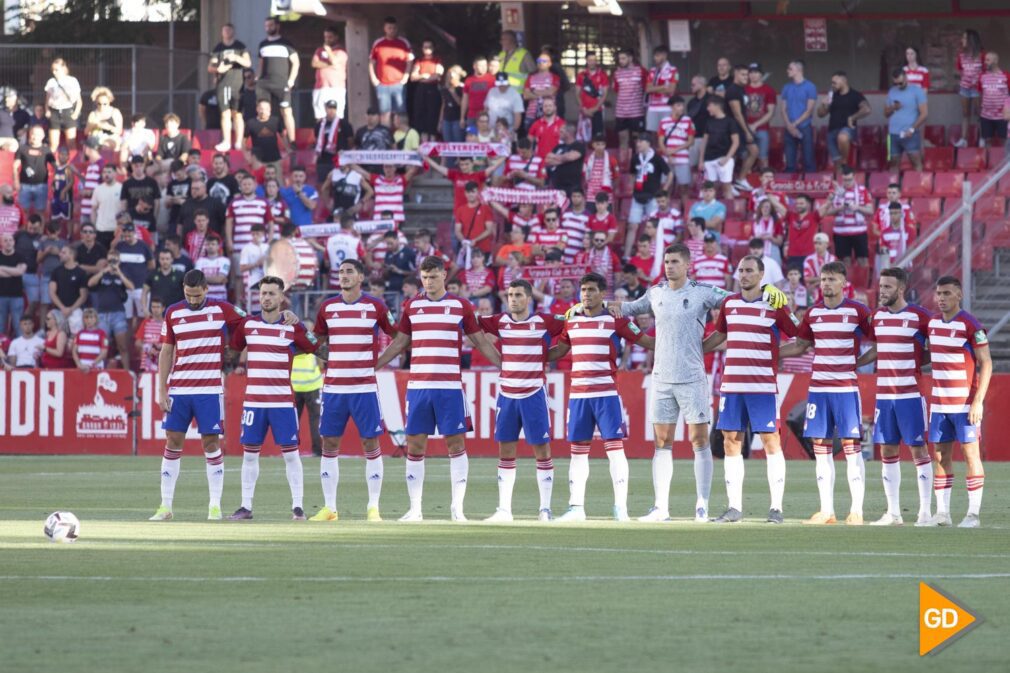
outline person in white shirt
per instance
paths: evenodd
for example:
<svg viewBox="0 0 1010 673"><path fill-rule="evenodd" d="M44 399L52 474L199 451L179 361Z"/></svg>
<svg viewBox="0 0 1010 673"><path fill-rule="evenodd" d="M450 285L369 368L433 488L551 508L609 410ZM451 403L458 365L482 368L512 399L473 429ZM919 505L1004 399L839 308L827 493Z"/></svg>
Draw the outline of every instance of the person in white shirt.
<svg viewBox="0 0 1010 673"><path fill-rule="evenodd" d="M65 135L68 146L73 145L77 135L77 129L82 108L81 87L79 81L71 75L64 59L58 58L51 63L52 77L47 81L44 88L46 96L46 113L49 123L50 150L55 152L59 148L61 129Z"/></svg>
<svg viewBox="0 0 1010 673"><path fill-rule="evenodd" d="M251 234L252 240L241 248L239 263L242 276L244 292L244 303L248 312L252 313L260 311L258 290L253 289L265 275L265 268L270 244L266 240L266 229L263 224L257 223L251 226Z"/></svg>
<svg viewBox="0 0 1010 673"><path fill-rule="evenodd" d="M145 114L136 114L131 117L131 127L124 132L120 153L120 165L127 165L128 159L133 156L141 156L148 162L152 160L157 147L157 142L154 131L146 127L147 120Z"/></svg>
<svg viewBox="0 0 1010 673"><path fill-rule="evenodd" d="M98 234L97 240L109 248L116 229L116 216L121 206L121 185L116 179L116 168L110 164L102 168L102 182L93 190L92 199L92 220Z"/></svg>
<svg viewBox="0 0 1010 673"><path fill-rule="evenodd" d="M38 367L39 360L45 345L44 339L35 332L34 321L31 317L25 316L20 321L21 336L11 341L7 353L7 363L13 367L26 368Z"/></svg>
<svg viewBox="0 0 1010 673"><path fill-rule="evenodd" d="M496 76L495 85L488 93L485 99L485 109L488 113L491 127L494 127L499 119L505 119L512 130L520 128L525 107L521 96L515 89L511 87L506 73L501 72Z"/></svg>

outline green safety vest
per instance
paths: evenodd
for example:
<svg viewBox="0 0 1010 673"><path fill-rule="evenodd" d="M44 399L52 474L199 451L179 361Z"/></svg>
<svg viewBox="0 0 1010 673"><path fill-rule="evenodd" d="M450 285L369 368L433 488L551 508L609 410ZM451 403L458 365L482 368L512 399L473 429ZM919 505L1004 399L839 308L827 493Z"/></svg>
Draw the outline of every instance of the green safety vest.
<svg viewBox="0 0 1010 673"><path fill-rule="evenodd" d="M317 390L321 388L323 383L323 378L322 373L318 365L318 361L315 355L303 353L295 356L293 360L291 379L292 387L295 392L309 392Z"/></svg>
<svg viewBox="0 0 1010 673"><path fill-rule="evenodd" d="M529 53L524 47L518 47L506 61L506 55L504 51L499 52L499 58L501 62L501 71L506 73L509 77L510 85L518 90L523 90L528 74L522 72L521 65L523 61Z"/></svg>

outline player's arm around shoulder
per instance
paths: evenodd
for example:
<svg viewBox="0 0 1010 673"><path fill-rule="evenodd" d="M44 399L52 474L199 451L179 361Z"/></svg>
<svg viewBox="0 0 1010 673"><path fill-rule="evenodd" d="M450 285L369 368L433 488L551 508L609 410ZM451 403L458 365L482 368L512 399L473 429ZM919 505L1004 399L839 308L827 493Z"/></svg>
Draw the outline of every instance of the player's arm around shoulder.
<svg viewBox="0 0 1010 673"><path fill-rule="evenodd" d="M606 308L615 318L630 317L650 313L652 310L652 301L651 297L652 293L659 290L658 285L650 288L639 298L630 302L606 302Z"/></svg>

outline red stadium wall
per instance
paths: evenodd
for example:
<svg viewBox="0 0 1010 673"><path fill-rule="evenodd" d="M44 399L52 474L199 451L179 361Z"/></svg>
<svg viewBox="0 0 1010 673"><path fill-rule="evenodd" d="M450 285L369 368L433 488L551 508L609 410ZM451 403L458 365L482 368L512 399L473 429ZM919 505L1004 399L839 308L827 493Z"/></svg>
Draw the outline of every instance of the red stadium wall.
<svg viewBox="0 0 1010 673"><path fill-rule="evenodd" d="M153 374L132 375L119 369L85 374L75 370L17 370L0 373L0 454L65 454L160 455L165 439L161 426L162 414L156 402L156 380ZM473 415L474 431L468 436L467 447L472 456L497 456L493 433L497 372L464 372L464 385ZM627 450L630 457L643 458L652 457L652 433L647 418L650 377L637 373L620 373L617 380L628 430ZM989 411L983 424L982 445L985 460L1010 460L1010 445L988 439L1010 436L1010 414L998 413L998 400L1010 397L1010 374L994 376L989 393ZM381 408L390 432L381 439L387 456L399 449L391 437L403 442L403 407L407 373L386 371L379 374ZM227 454L239 454L240 416L246 378L232 375L226 379L224 446ZM567 456L568 446L564 438L564 414L567 398L567 374L555 372L547 376L555 455ZM779 375L781 417L805 399L809 375ZM873 420L873 377L863 375L860 379L864 420ZM805 458L802 448L788 428L783 430L783 445L788 458ZM342 447L345 455L360 455L360 446L352 423ZM691 455L683 425L676 433L675 456L685 459ZM429 444L430 455L445 455L445 443L435 438ZM186 451L199 452L199 437L192 428ZM310 445L308 426L302 423L302 446L306 451ZM264 453L277 454L277 447L269 440Z"/></svg>

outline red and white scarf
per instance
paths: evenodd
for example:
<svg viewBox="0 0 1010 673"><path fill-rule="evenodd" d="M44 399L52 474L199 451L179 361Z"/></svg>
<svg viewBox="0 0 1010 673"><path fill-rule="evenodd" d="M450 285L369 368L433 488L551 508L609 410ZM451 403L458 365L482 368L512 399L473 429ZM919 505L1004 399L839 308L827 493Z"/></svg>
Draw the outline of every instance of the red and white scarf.
<svg viewBox="0 0 1010 673"><path fill-rule="evenodd" d="M332 155L337 153L337 148L336 148L338 136L339 119L335 118L332 122L329 131L326 131L326 125L328 120L324 119L321 121L317 132L317 140L315 146L315 151L317 155L325 152Z"/></svg>
<svg viewBox="0 0 1010 673"><path fill-rule="evenodd" d="M481 194L485 202L495 202L503 204L527 204L562 207L566 200L565 192L558 190L539 190L508 188L498 188L490 187L484 189Z"/></svg>
<svg viewBox="0 0 1010 673"><path fill-rule="evenodd" d="M591 179L595 171L599 171L601 178L599 188L605 191L613 191L612 177L612 173L610 165L610 156L605 150L603 157L596 157L594 152L588 155L585 164L584 173L587 179ZM597 166L598 161L602 166Z"/></svg>
<svg viewBox="0 0 1010 673"><path fill-rule="evenodd" d="M449 143L443 142L427 142L420 145L419 151L422 155L430 157L485 157L492 158L510 155L510 149L508 145L501 143L478 143L456 142Z"/></svg>
<svg viewBox="0 0 1010 673"><path fill-rule="evenodd" d="M413 151L387 150L349 150L339 152L339 164L345 166L349 164L372 165L422 166L422 162L417 152Z"/></svg>

